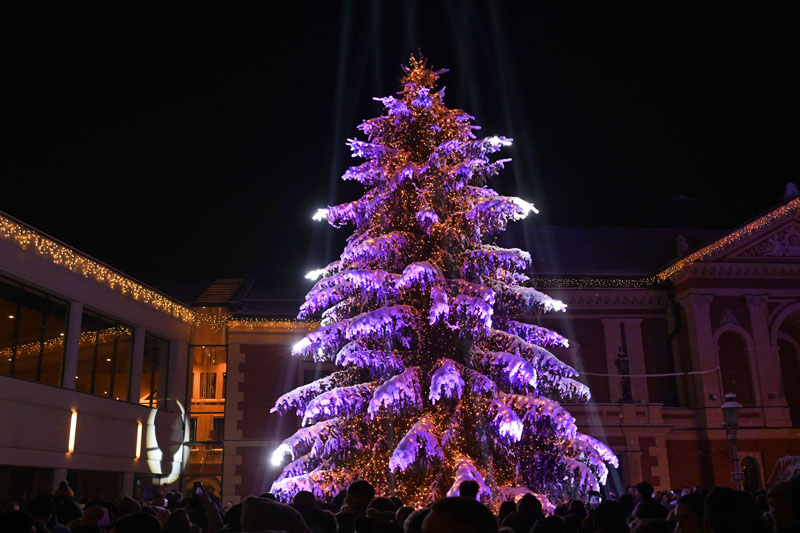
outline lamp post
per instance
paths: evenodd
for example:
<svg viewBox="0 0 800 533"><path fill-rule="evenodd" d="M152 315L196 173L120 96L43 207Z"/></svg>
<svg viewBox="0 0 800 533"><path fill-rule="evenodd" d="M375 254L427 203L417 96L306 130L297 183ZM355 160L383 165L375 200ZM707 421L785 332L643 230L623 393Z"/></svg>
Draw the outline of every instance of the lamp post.
<svg viewBox="0 0 800 533"><path fill-rule="evenodd" d="M739 460L737 448L737 434L739 422L739 415L742 405L736 401L736 395L728 392L725 396L725 401L721 407L723 414L725 431L727 439L732 445L732 454L733 470L732 477L735 482L737 491L741 490L742 474L739 470Z"/></svg>

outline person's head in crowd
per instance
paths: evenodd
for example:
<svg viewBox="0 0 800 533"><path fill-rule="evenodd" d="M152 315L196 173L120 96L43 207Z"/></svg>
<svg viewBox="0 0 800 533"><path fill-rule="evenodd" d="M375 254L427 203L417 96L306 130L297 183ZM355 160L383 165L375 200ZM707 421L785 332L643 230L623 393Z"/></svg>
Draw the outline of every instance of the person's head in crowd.
<svg viewBox="0 0 800 533"><path fill-rule="evenodd" d="M394 505L395 511L396 511L403 507L403 502L399 497L395 496L388 497L392 502Z"/></svg>
<svg viewBox="0 0 800 533"><path fill-rule="evenodd" d="M622 495L617 501L626 516L631 515L636 503L633 495L627 493Z"/></svg>
<svg viewBox="0 0 800 533"><path fill-rule="evenodd" d="M450 497L438 500L431 504L431 511L425 518L422 525L422 533L494 533L499 530L494 516L485 506L473 499L457 497Z"/></svg>
<svg viewBox="0 0 800 533"><path fill-rule="evenodd" d="M634 485L628 485L626 488L626 493L631 495L635 497L637 493L636 488Z"/></svg>
<svg viewBox="0 0 800 533"><path fill-rule="evenodd" d="M617 499L617 495L616 492L612 491L609 491L608 494L607 499L614 501L618 500Z"/></svg>
<svg viewBox="0 0 800 533"><path fill-rule="evenodd" d="M47 524L49 523L54 512L55 508L54 499L49 495L45 494L41 494L34 497L29 504L27 508L27 512L35 521Z"/></svg>
<svg viewBox="0 0 800 533"><path fill-rule="evenodd" d="M787 481L777 483L768 490L767 497L769 512L776 529L782 527L791 523L793 519L792 516L792 511L790 503L790 483Z"/></svg>
<svg viewBox="0 0 800 533"><path fill-rule="evenodd" d="M517 512L535 515L543 515L543 508L541 502L536 497L531 494L526 494L517 501Z"/></svg>
<svg viewBox="0 0 800 533"><path fill-rule="evenodd" d="M512 513L516 511L516 502L509 500L507 500L502 502L499 508L498 513L498 523L502 523L503 519Z"/></svg>
<svg viewBox="0 0 800 533"><path fill-rule="evenodd" d="M388 512L395 513L394 503L388 498L381 497L377 497L372 499L368 504L368 508L374 509L380 512Z"/></svg>
<svg viewBox="0 0 800 533"><path fill-rule="evenodd" d="M306 509L316 507L316 499L313 493L309 491L299 491L293 496L292 503L293 506L298 509Z"/></svg>
<svg viewBox="0 0 800 533"><path fill-rule="evenodd" d="M631 533L672 533L672 528L668 522L658 519L648 519L644 520L638 521L632 526Z"/></svg>
<svg viewBox="0 0 800 533"><path fill-rule="evenodd" d="M759 531L760 515L755 504L747 494L725 487L716 487L709 492L705 499L704 511L707 523L713 533L751 533Z"/></svg>
<svg viewBox="0 0 800 533"><path fill-rule="evenodd" d="M267 499L273 501L277 501L277 499L275 495L269 492L259 494L259 498Z"/></svg>
<svg viewBox="0 0 800 533"><path fill-rule="evenodd" d="M575 515L569 514L562 518L563 526L564 533L577 533L581 527L583 521Z"/></svg>
<svg viewBox="0 0 800 533"><path fill-rule="evenodd" d="M0 512L13 511L19 511L20 507L18 503L14 500L8 500L3 503L2 509L0 509Z"/></svg>
<svg viewBox="0 0 800 533"><path fill-rule="evenodd" d="M575 499L570 502L568 508L568 513L576 515L582 519L586 517L587 513L586 508L583 501Z"/></svg>
<svg viewBox="0 0 800 533"><path fill-rule="evenodd" d="M140 512L142 508L140 503L132 498L125 496L120 503L117 510L118 517L122 517L127 515L136 513Z"/></svg>
<svg viewBox="0 0 800 533"><path fill-rule="evenodd" d="M625 520L628 515L618 501L605 500L594 510L594 514L596 525L603 530L615 531L625 525ZM631 497L630 493L622 496Z"/></svg>
<svg viewBox="0 0 800 533"><path fill-rule="evenodd" d="M241 524L242 504L236 504L231 507L225 514L223 518L223 523L229 527L231 531L241 531Z"/></svg>
<svg viewBox="0 0 800 533"><path fill-rule="evenodd" d="M636 492L635 496L637 499L637 501L643 501L641 500L651 499L654 491L653 487L650 483L646 481L642 481L635 486Z"/></svg>
<svg viewBox="0 0 800 533"><path fill-rule="evenodd" d="M156 495L152 501L152 505L165 508L167 507L167 504L165 496L160 492L156 494Z"/></svg>
<svg viewBox="0 0 800 533"><path fill-rule="evenodd" d="M403 524L405 533L422 533L422 525L425 518L430 512L430 508L422 508L424 509L417 510L410 514Z"/></svg>
<svg viewBox="0 0 800 533"><path fill-rule="evenodd" d="M363 513L375 495L375 489L368 481L362 480L357 480L349 485L345 499L345 502L352 511L358 513Z"/></svg>
<svg viewBox="0 0 800 533"><path fill-rule="evenodd" d="M144 512L136 512L138 513L129 514L117 520L109 533L162 533L161 525L156 517L151 514Z"/></svg>
<svg viewBox="0 0 800 533"><path fill-rule="evenodd" d="M74 499L74 493L69 484L66 480L60 482L57 488L54 493L55 498L69 498Z"/></svg>
<svg viewBox="0 0 800 533"><path fill-rule="evenodd" d="M556 516L552 516L538 519L529 533L563 533L564 531L562 519Z"/></svg>
<svg viewBox="0 0 800 533"><path fill-rule="evenodd" d="M178 509L168 515L164 528L164 533L192 533L194 530L189 515L185 509Z"/></svg>
<svg viewBox="0 0 800 533"><path fill-rule="evenodd" d="M476 499L480 489L479 485L476 481L472 480L467 480L460 483L459 488L459 495L462 497Z"/></svg>
<svg viewBox="0 0 800 533"><path fill-rule="evenodd" d="M409 506L402 506L396 511L395 520L400 525L404 524L406 519L414 512L413 508Z"/></svg>
<svg viewBox="0 0 800 533"><path fill-rule="evenodd" d="M698 533L702 531L704 515L704 498L702 494L698 493L689 493L680 497L675 508L675 514L676 524L675 533Z"/></svg>
<svg viewBox="0 0 800 533"><path fill-rule="evenodd" d="M307 526L300 513L291 506L264 498L248 497L242 502L241 530L247 532L256 532L264 530L281 530L290 533L303 533L307 532Z"/></svg>
<svg viewBox="0 0 800 533"><path fill-rule="evenodd" d="M0 531L7 533L36 533L37 529L34 520L26 514L20 511L6 511L0 514Z"/></svg>

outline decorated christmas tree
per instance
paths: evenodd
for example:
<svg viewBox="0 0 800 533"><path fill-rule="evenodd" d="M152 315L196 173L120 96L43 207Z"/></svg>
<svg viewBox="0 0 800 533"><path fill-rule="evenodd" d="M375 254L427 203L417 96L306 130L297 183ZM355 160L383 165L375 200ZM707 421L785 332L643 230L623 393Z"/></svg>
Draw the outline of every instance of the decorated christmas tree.
<svg viewBox="0 0 800 533"><path fill-rule="evenodd" d="M510 223L537 211L532 204L515 197L502 196L486 185L510 160L489 157L512 142L505 137L476 138L472 115L444 106L444 87L438 89L439 72L412 56L397 97L378 98L386 112L359 125L367 140L348 140L353 156L367 160L346 170L342 179L360 181L366 192L355 201L319 210L314 217L338 227L350 225L354 228L339 259L307 276L317 280L300 309L299 319L320 319L321 326L294 345L293 354L335 364L339 371L281 396L272 410L284 414L295 410L304 426L274 450L273 464L290 460L270 490L283 500L304 489L324 498L335 495L355 479L368 479L381 494L395 494L409 504L420 504L455 493L460 482L473 479L480 485L480 498L490 504L529 492L538 495L546 506L600 487L607 477L607 462L617 467L617 459L605 444L578 431L573 417L558 402L588 401L589 389L575 379L578 373L546 348L568 346L567 338L533 323L541 313L565 311L565 304L529 287L531 255L519 249L506 249L487 243Z"/></svg>

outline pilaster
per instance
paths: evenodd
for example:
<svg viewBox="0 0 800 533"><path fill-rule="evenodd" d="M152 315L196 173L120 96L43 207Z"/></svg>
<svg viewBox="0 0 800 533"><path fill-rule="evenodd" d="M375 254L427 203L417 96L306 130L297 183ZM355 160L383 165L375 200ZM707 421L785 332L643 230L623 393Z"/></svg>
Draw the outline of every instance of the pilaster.
<svg viewBox="0 0 800 533"><path fill-rule="evenodd" d="M185 407L187 403L186 393L188 366L188 345L185 341L171 340L169 346L169 362L168 371L169 377L167 385L166 397L178 399Z"/></svg>
<svg viewBox="0 0 800 533"><path fill-rule="evenodd" d="M713 295L703 294L690 294L680 301L687 318L687 333L689 337L689 343L694 371L708 371L716 369L718 365L717 348L713 340L713 333L710 316L710 306L713 299ZM692 381L695 392L696 407L703 408L703 425L711 427L718 427L722 425L721 396L719 381L719 371L694 375Z"/></svg>
<svg viewBox="0 0 800 533"><path fill-rule="evenodd" d="M134 331L131 367L131 373L128 398L130 402L139 403L141 394L141 384L143 368L144 341L145 339L145 329L141 327L136 327Z"/></svg>
<svg viewBox="0 0 800 533"><path fill-rule="evenodd" d="M748 307L755 353L750 353L750 366L755 375L754 379L758 404L765 407L763 415L765 423L768 427L778 427L791 425L788 414L788 410L779 408L785 406L785 399L780 397L780 389L779 384L781 380L779 360L777 353L777 348L771 345L767 312L768 295L746 295L745 299Z"/></svg>
<svg viewBox="0 0 800 533"><path fill-rule="evenodd" d="M81 327L83 308L82 302L70 302L64 354L64 368L62 376L62 387L68 389L75 389Z"/></svg>

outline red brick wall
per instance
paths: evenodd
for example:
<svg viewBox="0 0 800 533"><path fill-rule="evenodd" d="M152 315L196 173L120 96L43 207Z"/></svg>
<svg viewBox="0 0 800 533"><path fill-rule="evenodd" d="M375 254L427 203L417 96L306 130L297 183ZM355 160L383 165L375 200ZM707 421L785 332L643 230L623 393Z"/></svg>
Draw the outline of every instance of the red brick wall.
<svg viewBox="0 0 800 533"><path fill-rule="evenodd" d="M266 446L238 446L236 452L241 458L241 464L236 466L236 475L241 476L241 481L236 487L236 494L243 499L251 495L257 496L264 492L268 492L274 479L281 473L281 467L273 467L270 462L272 450Z"/></svg>
<svg viewBox="0 0 800 533"><path fill-rule="evenodd" d="M298 427L299 418L292 413L283 416L268 413L279 396L297 387L299 383L299 360L290 355L290 345L280 345L265 344L261 345L241 345L240 350L245 356L245 362L240 365L245 380L240 385L240 392L244 392L243 401L239 402L237 409L243 414L238 428L242 430L242 438L259 440L268 439L283 439L291 435Z"/></svg>
<svg viewBox="0 0 800 533"><path fill-rule="evenodd" d="M640 450L642 451L641 462L642 480L631 480L634 484L640 481L647 481L654 486L659 486L661 483L660 476L656 476L652 474L652 467L658 466L658 458L650 455L649 449L656 446L656 438L646 438L640 437L639 442Z"/></svg>

